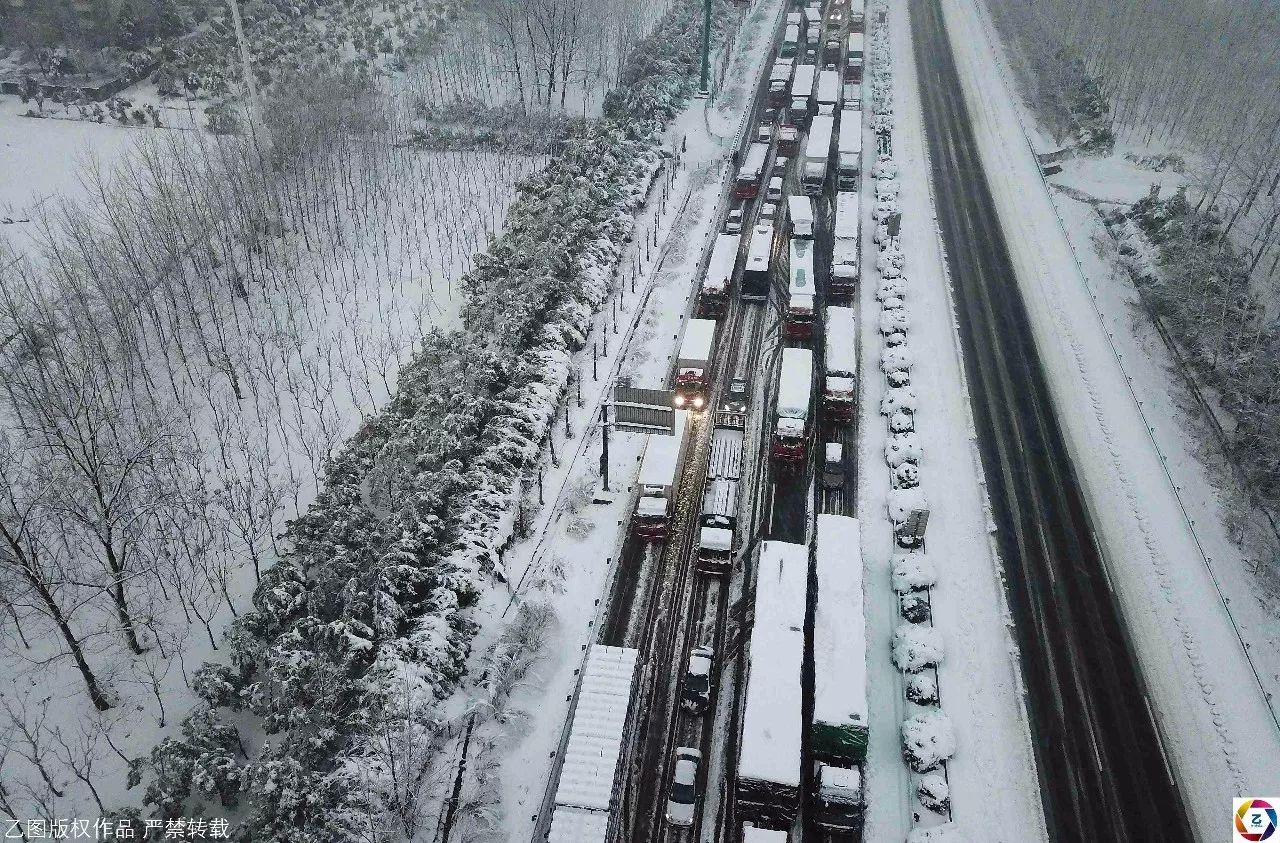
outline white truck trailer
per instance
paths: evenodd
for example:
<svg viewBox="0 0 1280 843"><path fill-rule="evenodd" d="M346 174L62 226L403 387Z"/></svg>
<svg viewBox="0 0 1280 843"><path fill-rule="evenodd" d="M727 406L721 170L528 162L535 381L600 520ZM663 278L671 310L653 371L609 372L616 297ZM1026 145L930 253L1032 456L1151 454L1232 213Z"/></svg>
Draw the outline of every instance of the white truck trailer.
<svg viewBox="0 0 1280 843"><path fill-rule="evenodd" d="M706 406L709 383L709 370L717 322L709 319L691 319L686 327L678 355L674 384L674 403L677 408L686 408L699 412Z"/></svg>
<svg viewBox="0 0 1280 843"><path fill-rule="evenodd" d="M747 657L745 700L737 764L736 799L739 818L758 827L783 831L789 830L796 819L800 796L802 717L801 673L804 656L804 629L807 606L808 548L803 545L768 540L762 544L758 562L753 621Z"/></svg>
<svg viewBox="0 0 1280 843"><path fill-rule="evenodd" d="M614 801L615 781L633 690L638 651L634 649L592 644L581 673L568 739L560 768L548 841L552 843L579 843L585 840L606 840Z"/></svg>
<svg viewBox="0 0 1280 843"><path fill-rule="evenodd" d="M834 234L829 293L834 298L845 298L854 295L860 272L860 194L855 191L844 191L836 193Z"/></svg>
<svg viewBox="0 0 1280 843"><path fill-rule="evenodd" d="M698 562L701 570L714 575L727 574L731 568L735 532L742 457L743 430L736 426L718 426L712 433L711 448L706 477L700 526Z"/></svg>
<svg viewBox="0 0 1280 843"><path fill-rule="evenodd" d="M835 69L820 71L818 75L816 96L817 104L817 111L819 115L833 115L838 108L841 92L841 80L839 74Z"/></svg>
<svg viewBox="0 0 1280 843"><path fill-rule="evenodd" d="M742 298L746 300L763 300L767 298L772 279L771 267L774 238L774 227L770 224L754 226L749 245L748 257L743 273Z"/></svg>
<svg viewBox="0 0 1280 843"><path fill-rule="evenodd" d="M832 115L818 115L813 118L806 142L804 153L801 180L804 191L807 195L816 196L822 193L826 180L831 147L834 119Z"/></svg>
<svg viewBox="0 0 1280 843"><path fill-rule="evenodd" d="M846 110L841 113L841 121L837 144L837 191L857 191L861 165L863 128L862 123L862 111Z"/></svg>
<svg viewBox="0 0 1280 843"><path fill-rule="evenodd" d="M639 475L640 492L632 522L633 534L645 541L665 541L680 479L685 450L685 438L688 425L688 410L674 410L674 431L672 435L657 433L648 435Z"/></svg>
<svg viewBox="0 0 1280 843"><path fill-rule="evenodd" d="M828 417L846 423L853 419L856 410L857 342L856 320L852 308L828 306L825 312L825 341L823 396L823 406Z"/></svg>
<svg viewBox="0 0 1280 843"><path fill-rule="evenodd" d="M753 142L749 146L745 157L736 176L734 191L735 197L742 199L754 198L758 194L763 173L767 164L769 151L769 144L764 142Z"/></svg>
<svg viewBox="0 0 1280 843"><path fill-rule="evenodd" d="M741 234L720 234L716 238L701 287L699 302L699 312L702 317L714 319L722 317L727 311L729 294L740 248Z"/></svg>
<svg viewBox="0 0 1280 843"><path fill-rule="evenodd" d="M868 720L865 622L859 522L855 518L821 513L816 518L815 559L817 591L813 616L814 706L810 743L814 758L823 764L817 783L817 822L826 830L840 832L861 828L863 810L861 765L867 760Z"/></svg>
<svg viewBox="0 0 1280 843"><path fill-rule="evenodd" d="M812 239L814 235L814 216L811 199L806 196L789 195L787 200L791 229L791 238Z"/></svg>
<svg viewBox="0 0 1280 843"><path fill-rule="evenodd" d="M816 287L814 271L814 240L793 238L790 242L790 280L782 333L789 338L806 339L812 337L814 324Z"/></svg>
<svg viewBox="0 0 1280 843"><path fill-rule="evenodd" d="M783 463L797 465L804 462L807 445L807 422L810 412L812 393L813 357L811 350L798 348L784 348L775 405L775 426L771 449L773 458Z"/></svg>
<svg viewBox="0 0 1280 843"><path fill-rule="evenodd" d="M811 102L815 85L817 68L811 64L802 64L796 67L791 86L791 98L788 113L788 121L791 125L803 127L808 125Z"/></svg>

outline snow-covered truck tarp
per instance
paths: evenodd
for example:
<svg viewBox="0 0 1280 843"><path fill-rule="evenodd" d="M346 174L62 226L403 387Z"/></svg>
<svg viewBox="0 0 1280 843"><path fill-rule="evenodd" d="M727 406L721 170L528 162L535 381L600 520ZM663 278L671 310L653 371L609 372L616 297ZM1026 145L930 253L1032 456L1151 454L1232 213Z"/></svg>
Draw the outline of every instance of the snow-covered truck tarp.
<svg viewBox="0 0 1280 843"><path fill-rule="evenodd" d="M800 679L804 648L804 627L807 603L808 553L806 546L769 540L761 546L748 657L745 703L737 769L737 798L739 817L765 827L787 830L793 822L798 808L801 765L802 700Z"/></svg>
<svg viewBox="0 0 1280 843"><path fill-rule="evenodd" d="M740 234L722 234L717 236L702 287L704 294L723 295L730 288L740 246Z"/></svg>
<svg viewBox="0 0 1280 843"><path fill-rule="evenodd" d="M866 645L859 521L853 518L820 513L817 517L815 550L817 590L813 637L815 689L815 704L811 736L815 758L842 766L865 761L868 737Z"/></svg>
<svg viewBox="0 0 1280 843"><path fill-rule="evenodd" d="M824 367L826 376L852 378L857 376L857 362L856 355L857 341L856 320L852 309L844 307L827 307L826 312L826 337Z"/></svg>
<svg viewBox="0 0 1280 843"><path fill-rule="evenodd" d="M583 669L555 797L555 806L549 840L561 843L604 839L604 833L592 838L593 829L606 827L612 803L615 780L632 694L638 650L592 644Z"/></svg>
<svg viewBox="0 0 1280 843"><path fill-rule="evenodd" d="M606 843L609 823L609 812L585 809L568 806L556 806L547 840L551 843Z"/></svg>
<svg viewBox="0 0 1280 843"><path fill-rule="evenodd" d="M777 414L779 418L807 419L810 405L813 367L811 350L786 347L783 351L783 356L776 401Z"/></svg>

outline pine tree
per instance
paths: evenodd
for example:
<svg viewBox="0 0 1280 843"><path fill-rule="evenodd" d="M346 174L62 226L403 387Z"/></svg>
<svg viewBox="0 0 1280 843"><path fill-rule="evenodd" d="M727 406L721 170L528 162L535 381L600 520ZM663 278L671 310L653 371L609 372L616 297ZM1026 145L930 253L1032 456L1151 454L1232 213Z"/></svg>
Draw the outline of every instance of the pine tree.
<svg viewBox="0 0 1280 843"><path fill-rule="evenodd" d="M115 42L117 46L129 48L139 47L138 34L137 15L131 0L124 0L118 9L115 22Z"/></svg>
<svg viewBox="0 0 1280 843"><path fill-rule="evenodd" d="M170 37L183 34L186 30L186 25L174 0L154 0L154 30L157 35L163 37Z"/></svg>

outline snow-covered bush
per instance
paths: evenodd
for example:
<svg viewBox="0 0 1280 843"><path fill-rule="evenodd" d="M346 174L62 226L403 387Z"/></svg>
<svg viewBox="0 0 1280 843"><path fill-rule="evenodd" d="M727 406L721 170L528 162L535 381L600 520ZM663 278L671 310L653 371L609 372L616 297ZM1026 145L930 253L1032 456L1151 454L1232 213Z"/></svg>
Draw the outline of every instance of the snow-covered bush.
<svg viewBox="0 0 1280 843"><path fill-rule="evenodd" d="M897 466L893 470L893 488L912 488L918 486L920 481L920 471L917 465L908 461Z"/></svg>
<svg viewBox="0 0 1280 843"><path fill-rule="evenodd" d="M886 383L891 387L898 388L910 385L910 372L906 370L895 370L886 374Z"/></svg>
<svg viewBox="0 0 1280 843"><path fill-rule="evenodd" d="M931 609L930 600L927 592L913 592L900 596L900 614L903 620L913 624L927 623L931 616ZM925 674L910 674L908 678L908 691L910 688L910 680L915 676Z"/></svg>
<svg viewBox="0 0 1280 843"><path fill-rule="evenodd" d="M871 173L874 178L878 180L891 179L896 179L898 174L898 170L896 162L892 156L885 155L881 155L871 169Z"/></svg>
<svg viewBox="0 0 1280 843"><path fill-rule="evenodd" d="M937 769L940 764L953 756L955 751L955 740L950 720L943 712L927 710L904 721L902 725L903 753L905 761L914 772L923 773Z"/></svg>
<svg viewBox="0 0 1280 843"><path fill-rule="evenodd" d="M882 300L881 305L884 310L895 310L903 308L905 304L904 300L900 297L894 296L888 296Z"/></svg>
<svg viewBox="0 0 1280 843"><path fill-rule="evenodd" d="M880 329L882 334L887 334L893 332L907 332L910 328L911 322L908 309L904 307L890 310L882 310L879 320Z"/></svg>
<svg viewBox="0 0 1280 843"><path fill-rule="evenodd" d="M944 654L943 638L939 630L931 626L919 624L900 624L895 631L892 643L892 658L895 665L905 673L914 673L938 666L942 661Z"/></svg>
<svg viewBox="0 0 1280 843"><path fill-rule="evenodd" d="M936 582L936 571L928 555L922 552L895 553L892 563L892 587L896 593L902 594L931 588Z"/></svg>
<svg viewBox="0 0 1280 843"><path fill-rule="evenodd" d="M904 489L890 489L887 494L887 507L890 519L896 525L903 523L913 510L924 510L928 509L927 498L920 487Z"/></svg>
<svg viewBox="0 0 1280 843"><path fill-rule="evenodd" d="M879 221L884 220L900 211L899 204L896 197L882 199L878 200L873 209L872 215L875 220Z"/></svg>
<svg viewBox="0 0 1280 843"><path fill-rule="evenodd" d="M906 696L909 701L917 705L926 706L932 706L937 704L939 699L937 682L933 672L920 672L906 675ZM911 599L924 601L923 595L910 595ZM904 598L903 616L907 614L905 602L909 598Z"/></svg>
<svg viewBox="0 0 1280 843"><path fill-rule="evenodd" d="M875 180L875 193L878 201L893 201L898 198L900 191L900 185L896 180L888 179Z"/></svg>
<svg viewBox="0 0 1280 843"><path fill-rule="evenodd" d="M884 335L883 340L886 347L892 348L904 345L907 341L907 334L901 331L894 331Z"/></svg>
<svg viewBox="0 0 1280 843"><path fill-rule="evenodd" d="M926 809L943 814L947 813L950 808L949 788L944 776L939 773L928 773L920 778L916 791L919 801Z"/></svg>
<svg viewBox="0 0 1280 843"><path fill-rule="evenodd" d="M872 119L872 128L878 134L891 134L893 126L893 121L892 114L886 110L891 108L891 101L886 98L881 100L877 110L879 111Z"/></svg>
<svg viewBox="0 0 1280 843"><path fill-rule="evenodd" d="M914 390L910 387L888 389L882 397L881 404L881 414L889 416L900 412L910 415L916 412L919 400Z"/></svg>
<svg viewBox="0 0 1280 843"><path fill-rule="evenodd" d="M914 418L910 413L900 410L890 414L888 424L889 432L896 433L904 433L914 431Z"/></svg>
<svg viewBox="0 0 1280 843"><path fill-rule="evenodd" d="M881 222L876 225L873 237L873 242L877 244L886 244L890 239L888 224L884 222Z"/></svg>
<svg viewBox="0 0 1280 843"><path fill-rule="evenodd" d="M888 347L882 350L881 359L881 370L886 373L899 370L908 370L912 368L914 360L911 351L904 343L895 347Z"/></svg>
<svg viewBox="0 0 1280 843"><path fill-rule="evenodd" d="M876 298L883 302L885 299L893 297L902 298L906 294L907 283L906 277L902 275L897 275L892 277L883 277L879 283L876 294Z"/></svg>
<svg viewBox="0 0 1280 843"><path fill-rule="evenodd" d="M889 466L894 468L906 462L912 462L919 463L923 458L923 449L918 436L914 433L894 434L888 437L885 446L885 458Z"/></svg>
<svg viewBox="0 0 1280 843"><path fill-rule="evenodd" d="M900 248L883 249L877 256L876 261L876 268L883 273L890 266L895 267L900 270L905 268L905 254Z"/></svg>

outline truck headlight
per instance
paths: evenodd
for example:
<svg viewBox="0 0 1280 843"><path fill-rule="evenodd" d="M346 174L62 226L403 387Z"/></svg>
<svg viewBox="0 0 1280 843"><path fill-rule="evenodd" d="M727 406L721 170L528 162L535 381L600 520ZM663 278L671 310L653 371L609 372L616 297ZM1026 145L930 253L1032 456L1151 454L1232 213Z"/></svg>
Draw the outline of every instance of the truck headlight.
<svg viewBox="0 0 1280 843"><path fill-rule="evenodd" d="M694 409L702 409L705 403L704 399L700 396L694 399Z"/></svg>
<svg viewBox="0 0 1280 843"><path fill-rule="evenodd" d="M684 396L677 394L674 399L674 405L678 408L684 406L685 402Z"/></svg>

